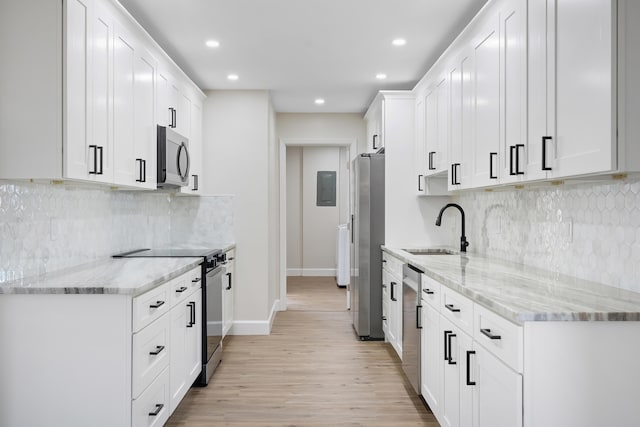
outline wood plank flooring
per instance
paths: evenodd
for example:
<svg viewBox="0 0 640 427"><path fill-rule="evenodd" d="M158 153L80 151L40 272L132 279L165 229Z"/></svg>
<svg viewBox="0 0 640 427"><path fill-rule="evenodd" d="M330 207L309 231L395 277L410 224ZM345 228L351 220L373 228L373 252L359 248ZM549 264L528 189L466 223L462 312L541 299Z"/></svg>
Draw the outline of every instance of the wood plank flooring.
<svg viewBox="0 0 640 427"><path fill-rule="evenodd" d="M390 345L382 342L360 342L355 336L346 306L345 290L336 287L334 278L290 278L288 286L289 311L278 313L270 336L230 336L225 338L222 362L207 388L192 388L166 425L199 427L210 426L289 426L416 426L439 427L435 418L415 394L402 372L401 364Z"/></svg>

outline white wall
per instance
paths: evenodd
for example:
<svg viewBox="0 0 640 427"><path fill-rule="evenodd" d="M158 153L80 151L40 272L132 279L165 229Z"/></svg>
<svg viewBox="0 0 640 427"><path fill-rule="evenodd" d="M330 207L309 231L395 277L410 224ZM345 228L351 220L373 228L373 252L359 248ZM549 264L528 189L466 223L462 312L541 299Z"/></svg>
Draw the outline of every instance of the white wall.
<svg viewBox="0 0 640 427"><path fill-rule="evenodd" d="M275 312L278 308L280 271L279 267L280 261L280 233L279 229L280 223L280 202L279 175L280 169L279 160L279 142L277 138L277 131L276 114L269 97L268 102L268 143L269 147L268 166L268 195L269 240L268 251L269 281L268 304L267 306L270 312L270 322L272 322Z"/></svg>
<svg viewBox="0 0 640 427"><path fill-rule="evenodd" d="M287 189L286 193L287 257L287 268L292 276L301 274L302 265L302 153L303 147L286 147L286 183Z"/></svg>
<svg viewBox="0 0 640 427"><path fill-rule="evenodd" d="M277 121L278 137L281 139L312 139L321 138L332 139L355 138L359 149L351 151L351 158L355 157L357 151L362 151L359 146L366 145L366 128L361 114L355 113L334 114L296 113L277 113Z"/></svg>
<svg viewBox="0 0 640 427"><path fill-rule="evenodd" d="M209 91L203 107L203 130L205 181L207 192L234 194L234 216L236 240L236 282L234 334L269 334L272 305L271 300L274 296L275 284L271 283L276 277L269 264L278 265L277 249L274 251L273 233L277 233L273 226L274 205L277 201L277 194L270 185L277 170L276 154L270 137L273 126L270 120L270 104L268 91Z"/></svg>

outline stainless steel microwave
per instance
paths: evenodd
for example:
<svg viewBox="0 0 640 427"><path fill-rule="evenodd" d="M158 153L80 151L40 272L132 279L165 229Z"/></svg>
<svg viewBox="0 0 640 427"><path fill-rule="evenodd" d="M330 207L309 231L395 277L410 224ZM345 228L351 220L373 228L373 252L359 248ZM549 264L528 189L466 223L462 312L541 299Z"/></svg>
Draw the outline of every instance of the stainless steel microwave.
<svg viewBox="0 0 640 427"><path fill-rule="evenodd" d="M174 188L188 185L189 180L190 158L187 138L164 126L157 125L157 188Z"/></svg>

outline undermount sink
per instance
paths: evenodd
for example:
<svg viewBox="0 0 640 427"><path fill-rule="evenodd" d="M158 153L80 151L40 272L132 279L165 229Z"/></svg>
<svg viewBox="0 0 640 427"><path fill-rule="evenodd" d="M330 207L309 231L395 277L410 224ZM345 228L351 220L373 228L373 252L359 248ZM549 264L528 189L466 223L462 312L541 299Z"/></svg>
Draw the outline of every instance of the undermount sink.
<svg viewBox="0 0 640 427"><path fill-rule="evenodd" d="M401 249L404 251L409 253L413 255L458 255L459 253L452 250L440 248L427 248L425 249Z"/></svg>

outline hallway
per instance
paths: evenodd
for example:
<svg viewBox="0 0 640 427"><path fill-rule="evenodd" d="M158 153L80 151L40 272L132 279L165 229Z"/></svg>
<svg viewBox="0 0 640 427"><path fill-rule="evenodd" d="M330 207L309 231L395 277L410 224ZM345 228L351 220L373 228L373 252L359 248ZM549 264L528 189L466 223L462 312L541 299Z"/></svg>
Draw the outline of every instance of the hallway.
<svg viewBox="0 0 640 427"><path fill-rule="evenodd" d="M345 290L336 287L334 277L290 277L288 283L289 310L277 313L271 336L230 336L225 339L223 360L207 388L192 388L166 425L198 427L211 426L332 426L338 425L367 426L416 426L439 427L434 417L424 406L403 376L401 365L390 346L382 342L360 342L355 337L346 305Z"/></svg>

